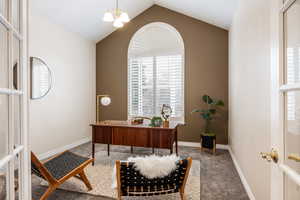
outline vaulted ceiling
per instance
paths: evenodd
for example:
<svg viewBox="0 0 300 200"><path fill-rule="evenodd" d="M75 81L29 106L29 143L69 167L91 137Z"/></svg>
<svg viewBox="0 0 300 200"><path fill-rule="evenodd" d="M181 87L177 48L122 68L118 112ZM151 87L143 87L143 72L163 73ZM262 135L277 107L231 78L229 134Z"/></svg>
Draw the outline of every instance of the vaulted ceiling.
<svg viewBox="0 0 300 200"><path fill-rule="evenodd" d="M69 30L80 34L86 38L95 41L99 41L115 30L111 23L106 23L101 20L105 12L106 11L115 8L115 0L30 0L30 5L31 11L47 17L55 23L61 24ZM119 0L119 7L128 13L131 19L135 17L153 5L156 4L192 17L220 27L226 29L230 28L231 21L239 0Z"/></svg>

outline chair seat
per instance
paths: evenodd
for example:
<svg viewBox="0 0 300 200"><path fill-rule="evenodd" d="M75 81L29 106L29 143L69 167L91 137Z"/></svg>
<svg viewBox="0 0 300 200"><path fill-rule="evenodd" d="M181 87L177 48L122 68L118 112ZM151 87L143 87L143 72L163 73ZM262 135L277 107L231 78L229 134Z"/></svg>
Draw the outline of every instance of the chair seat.
<svg viewBox="0 0 300 200"><path fill-rule="evenodd" d="M62 178L66 175L68 174L75 169L88 160L89 160L89 158L83 157L75 154L71 152L67 151L45 163L44 164L44 165L46 168L54 178L58 180Z"/></svg>

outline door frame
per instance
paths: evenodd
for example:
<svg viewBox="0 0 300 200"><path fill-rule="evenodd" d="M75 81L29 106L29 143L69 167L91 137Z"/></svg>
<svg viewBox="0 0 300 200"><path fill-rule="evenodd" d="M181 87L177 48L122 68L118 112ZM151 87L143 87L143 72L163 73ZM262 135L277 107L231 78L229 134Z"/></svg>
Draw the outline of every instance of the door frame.
<svg viewBox="0 0 300 200"><path fill-rule="evenodd" d="M273 200L284 200L285 196L285 176L287 176L300 185L300 176L288 166L284 164L285 156L285 128L286 130L285 121L285 92L289 91L300 90L300 84L287 85L284 81L285 67L285 57L284 18L284 14L288 9L296 0L286 0L285 2L282 0L271 0L270 21L270 38L271 50L270 54L271 60L270 59L271 73L271 147L278 151L279 159L278 163L271 163L271 185L270 198Z"/></svg>
<svg viewBox="0 0 300 200"><path fill-rule="evenodd" d="M6 177L6 191L7 199L15 199L15 192L14 183L15 159L18 158L19 174L19 182L18 195L20 200L27 200L31 199L31 174L28 129L28 76L28 35L28 0L18 0L18 7L19 30L16 29L13 24L13 5L11 0L8 0L5 8L7 13L7 18L0 13L0 22L7 30L8 47L7 51L8 55L8 88L0 88L0 94L8 96L8 113L9 111L8 124L9 127L7 145L7 155L0 160L0 167L5 167L7 176ZM18 39L19 45L19 61L18 84L18 89L14 89L12 76L13 78L13 41L14 37ZM15 148L15 144L14 139L15 135L14 131L14 105L13 107L14 98L19 98L20 120L20 145Z"/></svg>

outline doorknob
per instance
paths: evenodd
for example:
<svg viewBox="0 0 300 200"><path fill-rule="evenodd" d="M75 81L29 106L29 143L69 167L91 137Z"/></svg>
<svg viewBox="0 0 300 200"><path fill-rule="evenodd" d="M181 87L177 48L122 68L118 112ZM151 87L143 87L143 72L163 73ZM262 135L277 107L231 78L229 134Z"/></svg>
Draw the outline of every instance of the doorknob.
<svg viewBox="0 0 300 200"><path fill-rule="evenodd" d="M300 162L300 156L299 156L295 154L290 154L288 157L288 159L293 160L297 162Z"/></svg>
<svg viewBox="0 0 300 200"><path fill-rule="evenodd" d="M267 160L269 162L273 161L273 162L277 163L279 158L278 157L278 152L276 150L272 149L270 153L266 153L262 152L260 154L262 158L263 159Z"/></svg>

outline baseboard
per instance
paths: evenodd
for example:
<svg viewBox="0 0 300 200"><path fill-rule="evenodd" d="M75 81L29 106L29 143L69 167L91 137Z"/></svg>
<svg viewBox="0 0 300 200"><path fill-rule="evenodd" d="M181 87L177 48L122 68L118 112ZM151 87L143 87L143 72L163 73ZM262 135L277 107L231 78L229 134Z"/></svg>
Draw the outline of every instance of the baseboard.
<svg viewBox="0 0 300 200"><path fill-rule="evenodd" d="M249 198L251 199L249 200L255 200L255 197L245 177L235 157L229 145L228 148L228 149L234 164L237 171L239 175L243 185L247 193Z"/></svg>
<svg viewBox="0 0 300 200"><path fill-rule="evenodd" d="M75 142L62 147L60 147L56 149L43 153L39 155L38 156L40 160L43 160L55 155L62 152L73 148L88 142L92 140L90 139L92 138L89 137L85 138Z"/></svg>
<svg viewBox="0 0 300 200"><path fill-rule="evenodd" d="M201 147L200 143L190 142L178 141L178 146L182 146L193 147Z"/></svg>
<svg viewBox="0 0 300 200"><path fill-rule="evenodd" d="M217 144L216 147L218 149L228 150L229 148L229 146L227 145L221 144Z"/></svg>
<svg viewBox="0 0 300 200"><path fill-rule="evenodd" d="M190 142L178 141L178 145L180 146L195 147L201 147L201 144L200 143ZM218 144L216 146L217 149L223 149L228 150L228 145Z"/></svg>

